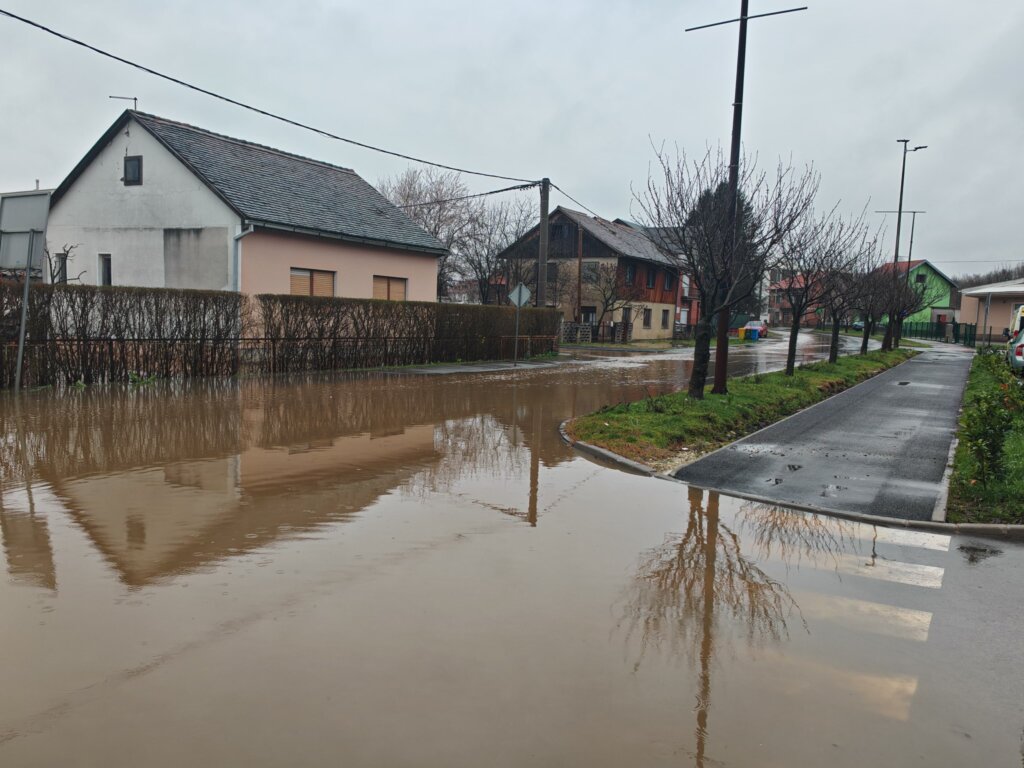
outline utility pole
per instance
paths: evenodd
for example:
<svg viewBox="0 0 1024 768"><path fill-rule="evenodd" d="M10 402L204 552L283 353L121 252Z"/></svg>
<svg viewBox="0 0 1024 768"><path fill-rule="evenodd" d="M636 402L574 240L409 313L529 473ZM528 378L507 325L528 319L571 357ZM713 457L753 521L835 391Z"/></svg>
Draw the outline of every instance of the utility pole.
<svg viewBox="0 0 1024 768"><path fill-rule="evenodd" d="M583 227L578 222L577 227L577 323L583 323Z"/></svg>
<svg viewBox="0 0 1024 768"><path fill-rule="evenodd" d="M912 215L912 221L909 248L907 258L907 278L909 282L910 263L912 260L912 252L916 222L916 215L928 213L923 210L907 210L903 213L908 213ZM896 210L883 210L875 212L877 213L887 214L892 213L900 213Z"/></svg>
<svg viewBox="0 0 1024 768"><path fill-rule="evenodd" d="M542 308L546 307L547 267L549 242L549 205L550 179L546 177L541 180L540 189L540 212L538 264L537 273L537 289L536 306Z"/></svg>
<svg viewBox="0 0 1024 768"><path fill-rule="evenodd" d="M739 21L739 33L730 156L728 183L728 234L722 269L723 277L721 284L727 293L731 288L732 262L739 241L737 230L740 223L738 215L738 175L741 145L741 130L744 87L747 23L749 19L782 14L805 10L807 6L798 8L748 16L749 0L741 0L740 18L686 29L692 31ZM726 296L721 296L722 307L718 313L714 380L712 394L726 394L727 390L730 311L728 306L724 306Z"/></svg>

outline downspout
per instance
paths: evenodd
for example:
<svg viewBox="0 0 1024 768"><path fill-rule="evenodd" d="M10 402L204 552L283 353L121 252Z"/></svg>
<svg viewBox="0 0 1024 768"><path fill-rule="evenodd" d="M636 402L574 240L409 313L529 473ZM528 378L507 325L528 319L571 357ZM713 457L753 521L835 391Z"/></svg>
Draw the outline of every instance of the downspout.
<svg viewBox="0 0 1024 768"><path fill-rule="evenodd" d="M253 233L254 229L253 225L250 224L239 233L233 236L232 250L233 266L233 284L232 289L237 292L241 292L241 239L247 235Z"/></svg>

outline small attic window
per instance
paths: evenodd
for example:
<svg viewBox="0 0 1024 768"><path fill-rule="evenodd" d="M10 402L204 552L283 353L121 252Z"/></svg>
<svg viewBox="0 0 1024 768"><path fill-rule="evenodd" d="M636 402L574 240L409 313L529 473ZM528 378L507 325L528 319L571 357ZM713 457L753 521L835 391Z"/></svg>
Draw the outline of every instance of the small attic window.
<svg viewBox="0 0 1024 768"><path fill-rule="evenodd" d="M142 185L143 181L142 168L142 156L126 156L124 159L124 169L123 182L125 186L138 185Z"/></svg>

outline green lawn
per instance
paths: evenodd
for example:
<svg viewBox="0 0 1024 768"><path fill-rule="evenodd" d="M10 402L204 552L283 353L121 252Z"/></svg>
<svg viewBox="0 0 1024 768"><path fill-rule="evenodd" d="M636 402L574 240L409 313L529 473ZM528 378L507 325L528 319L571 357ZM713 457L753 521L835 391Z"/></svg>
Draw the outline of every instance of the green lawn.
<svg viewBox="0 0 1024 768"><path fill-rule="evenodd" d="M634 460L655 465L686 451L700 453L723 445L826 398L901 362L918 353L901 349L886 353L875 351L862 356L841 357L835 364L821 362L799 367L792 378L778 372L729 380L729 395L722 396L707 394L703 400L693 400L683 391L630 403L611 406L575 420L569 426L569 433L578 440L601 446Z"/></svg>
<svg viewBox="0 0 1024 768"><path fill-rule="evenodd" d="M1013 376L999 352L990 354L981 352L975 357L964 396L947 508L947 519L952 522L1024 523L1024 396L1019 379ZM987 442L991 445L1001 446L1001 456L997 456L987 479L981 462L988 459L981 444Z"/></svg>

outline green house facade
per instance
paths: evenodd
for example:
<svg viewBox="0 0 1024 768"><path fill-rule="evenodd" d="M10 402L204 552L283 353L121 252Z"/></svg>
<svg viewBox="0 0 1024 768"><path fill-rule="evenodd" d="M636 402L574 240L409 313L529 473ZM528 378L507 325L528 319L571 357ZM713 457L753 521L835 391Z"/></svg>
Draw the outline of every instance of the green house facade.
<svg viewBox="0 0 1024 768"><path fill-rule="evenodd" d="M954 312L958 305L958 290L956 284L926 260L909 261L909 280L912 285L925 291L928 301L927 306L906 318L907 322L944 322L953 320ZM899 266L899 272L902 276L907 273L908 262L902 262Z"/></svg>

